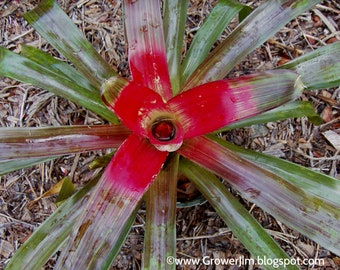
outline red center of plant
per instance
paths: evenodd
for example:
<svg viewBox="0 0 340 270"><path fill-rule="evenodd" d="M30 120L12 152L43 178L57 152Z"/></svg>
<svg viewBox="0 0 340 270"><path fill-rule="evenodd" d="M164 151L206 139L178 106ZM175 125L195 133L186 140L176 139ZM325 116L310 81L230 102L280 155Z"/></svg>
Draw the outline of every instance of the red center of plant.
<svg viewBox="0 0 340 270"><path fill-rule="evenodd" d="M169 141L174 138L176 129L173 123L169 120L158 120L160 121L156 121L152 126L152 134L154 138L160 141Z"/></svg>

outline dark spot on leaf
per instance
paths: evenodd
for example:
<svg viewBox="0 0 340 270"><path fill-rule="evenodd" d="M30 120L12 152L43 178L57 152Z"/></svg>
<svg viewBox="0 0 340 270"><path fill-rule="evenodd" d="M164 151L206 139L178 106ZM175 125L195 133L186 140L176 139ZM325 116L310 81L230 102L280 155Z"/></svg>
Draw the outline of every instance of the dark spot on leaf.
<svg viewBox="0 0 340 270"><path fill-rule="evenodd" d="M252 198L256 198L260 195L261 191L253 189L254 188L249 188L245 191L249 193L250 193L250 197Z"/></svg>

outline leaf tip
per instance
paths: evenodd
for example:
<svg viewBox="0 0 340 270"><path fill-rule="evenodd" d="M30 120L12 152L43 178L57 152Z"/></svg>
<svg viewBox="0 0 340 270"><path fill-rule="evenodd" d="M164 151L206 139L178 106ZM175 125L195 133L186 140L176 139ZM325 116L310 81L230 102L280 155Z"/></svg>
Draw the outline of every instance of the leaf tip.
<svg viewBox="0 0 340 270"><path fill-rule="evenodd" d="M126 87L129 83L126 79L119 77L113 76L115 77L110 77L109 79L105 80L101 87L101 96L105 104L110 108L112 108L119 95L125 86Z"/></svg>

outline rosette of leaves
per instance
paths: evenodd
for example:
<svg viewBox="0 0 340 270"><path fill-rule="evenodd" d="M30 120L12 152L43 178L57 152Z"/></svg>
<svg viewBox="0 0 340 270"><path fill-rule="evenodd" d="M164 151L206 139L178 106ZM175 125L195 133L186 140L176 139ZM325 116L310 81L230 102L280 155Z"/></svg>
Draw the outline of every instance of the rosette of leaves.
<svg viewBox="0 0 340 270"><path fill-rule="evenodd" d="M74 65L69 65L37 49L23 45L20 55L0 47L0 75L38 86L85 107L108 121L110 125L48 127L40 128L0 128L0 155L1 175L63 155L107 148L118 149L99 176L71 196L45 221L21 247L5 269L39 269L57 250L62 250L55 269L109 269L126 238L142 201L146 202L146 218L143 265L144 269L175 269L175 264L167 265L166 257L176 255L175 219L177 178L180 171L194 183L236 236L254 257L290 258L219 180L218 176L223 178L241 195L278 219L336 254L340 254L340 184L338 180L283 160L241 148L218 138L215 134L228 129L305 115L315 116L309 104L294 101L303 91L340 86L340 42L334 43L296 59L278 69L231 79L224 79L235 66L288 22L320 1L267 1L250 13L243 14L247 8L235 1L222 0L217 3L198 31L182 61L182 46L188 1L163 1L163 14L158 0L122 0L131 78L122 78L104 61L55 2L51 0L43 0L36 8L23 16L33 28ZM231 20L240 13L244 18L226 39L210 52L211 48ZM297 269L297 265L288 265L288 269ZM265 265L266 269L272 269L273 265Z"/></svg>

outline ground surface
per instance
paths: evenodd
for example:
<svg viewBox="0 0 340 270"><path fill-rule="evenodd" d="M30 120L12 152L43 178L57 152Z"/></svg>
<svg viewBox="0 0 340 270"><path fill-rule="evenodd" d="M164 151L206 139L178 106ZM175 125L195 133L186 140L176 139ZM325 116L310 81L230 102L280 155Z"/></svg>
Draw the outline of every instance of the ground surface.
<svg viewBox="0 0 340 270"><path fill-rule="evenodd" d="M18 247L29 237L36 227L56 209L54 196L32 202L65 176L69 176L76 185L80 186L91 178L92 172L87 169L87 165L99 155L104 155L105 151L63 157L53 161L9 174L0 178L0 269L4 266ZM325 132L331 130L340 135L339 111L340 103L340 88L315 91L303 95L302 99L312 101L316 110L324 120L323 125L315 126L303 118L256 126L223 134L226 139L252 149L265 152L297 163L329 175L339 178L339 149L334 140L325 137ZM229 76L236 76L272 68L303 53L340 39L340 5L337 0L321 2L322 3L291 22L270 40L247 57ZM71 103L33 86L1 78L0 83L0 126L6 127L23 126L51 126L85 124L99 124L104 122L95 115ZM206 256L213 258L232 258L249 257L248 253L242 245L231 233L212 207L206 203L201 205L177 209L177 257L182 258L199 258ZM72 0L57 1L106 60L122 75L129 76L126 61L127 56L121 21L120 1ZM239 199L280 244L285 251L294 258L323 258L325 263L323 267L314 266L314 269L337 269L340 264L340 258L329 252L326 247L321 247L273 218L254 205ZM47 51L56 57L63 58L37 34L33 31L21 17L22 13L32 9L38 1L28 0L24 1L0 1L0 44L16 52L20 51L20 43L24 43ZM139 269L142 257L144 216L145 211L141 208L133 229L112 269ZM215 2L210 0L202 1L191 0L188 12L189 17L187 22L185 52L194 34ZM224 268L219 266L205 265L198 266L188 265L181 269L240 269L234 267ZM186 184L179 187L179 195L184 198L192 194L192 185ZM53 269L55 258L52 258L44 269ZM255 7L262 1L241 1ZM235 19L222 38L238 23ZM253 269L257 267L244 265L241 269Z"/></svg>

